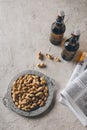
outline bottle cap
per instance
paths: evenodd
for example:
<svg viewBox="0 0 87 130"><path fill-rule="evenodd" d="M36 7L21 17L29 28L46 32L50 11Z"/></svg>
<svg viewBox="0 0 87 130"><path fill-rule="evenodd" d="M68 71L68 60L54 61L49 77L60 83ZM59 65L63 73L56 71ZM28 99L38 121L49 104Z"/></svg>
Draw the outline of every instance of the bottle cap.
<svg viewBox="0 0 87 130"><path fill-rule="evenodd" d="M80 30L78 29L79 30L74 30L73 34L77 36L81 35L80 34Z"/></svg>
<svg viewBox="0 0 87 130"><path fill-rule="evenodd" d="M63 17L65 16L65 14L63 10L61 10L58 14L58 16Z"/></svg>
<svg viewBox="0 0 87 130"><path fill-rule="evenodd" d="M58 16L56 20L56 21L58 24L62 24L64 19L65 15L64 11L60 11L58 14Z"/></svg>

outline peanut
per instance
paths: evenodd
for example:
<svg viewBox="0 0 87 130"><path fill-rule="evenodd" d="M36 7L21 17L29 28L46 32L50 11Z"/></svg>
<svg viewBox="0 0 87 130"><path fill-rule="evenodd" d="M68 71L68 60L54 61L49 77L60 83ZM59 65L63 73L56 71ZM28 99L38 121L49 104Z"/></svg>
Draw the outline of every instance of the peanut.
<svg viewBox="0 0 87 130"><path fill-rule="evenodd" d="M39 58L37 59L43 60L43 56L44 57L42 53L40 51L37 56Z"/></svg>
<svg viewBox="0 0 87 130"><path fill-rule="evenodd" d="M41 92L38 92L38 94L37 92L35 96L40 96L44 93Z"/></svg>
<svg viewBox="0 0 87 130"><path fill-rule="evenodd" d="M44 101L48 100L46 99L48 98L44 97Z"/></svg>
<svg viewBox="0 0 87 130"><path fill-rule="evenodd" d="M56 58L55 56L54 61L58 62L62 62L61 61L57 56Z"/></svg>
<svg viewBox="0 0 87 130"><path fill-rule="evenodd" d="M34 97L34 94L29 93L31 94L28 96L33 97Z"/></svg>
<svg viewBox="0 0 87 130"><path fill-rule="evenodd" d="M17 106L20 110L21 106L20 105Z"/></svg>
<svg viewBox="0 0 87 130"><path fill-rule="evenodd" d="M51 59L49 60L53 60L54 59L52 55L48 54L46 54L46 58Z"/></svg>
<svg viewBox="0 0 87 130"><path fill-rule="evenodd" d="M46 68L46 64L42 63L36 65L40 68Z"/></svg>
<svg viewBox="0 0 87 130"><path fill-rule="evenodd" d="M44 105L44 101L43 100L40 104L40 106L43 106Z"/></svg>
<svg viewBox="0 0 87 130"><path fill-rule="evenodd" d="M13 85L16 85L16 81L15 82L14 80Z"/></svg>
<svg viewBox="0 0 87 130"><path fill-rule="evenodd" d="M41 91L44 90L44 87L39 87L37 90L37 91Z"/></svg>

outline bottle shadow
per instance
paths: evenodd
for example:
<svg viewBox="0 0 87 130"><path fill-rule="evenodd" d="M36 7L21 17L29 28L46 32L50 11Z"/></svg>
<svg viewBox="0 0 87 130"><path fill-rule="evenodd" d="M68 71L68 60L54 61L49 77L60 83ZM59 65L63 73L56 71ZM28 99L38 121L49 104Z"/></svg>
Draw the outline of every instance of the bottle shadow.
<svg viewBox="0 0 87 130"><path fill-rule="evenodd" d="M79 49L76 53L72 61L72 63L78 63L80 60L81 54L82 56L83 51Z"/></svg>

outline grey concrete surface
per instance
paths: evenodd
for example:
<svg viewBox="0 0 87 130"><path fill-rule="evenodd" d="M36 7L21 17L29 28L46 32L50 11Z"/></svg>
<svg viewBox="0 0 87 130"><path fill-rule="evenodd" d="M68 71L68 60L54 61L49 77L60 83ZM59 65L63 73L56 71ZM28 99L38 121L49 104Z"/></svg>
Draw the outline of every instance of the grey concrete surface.
<svg viewBox="0 0 87 130"><path fill-rule="evenodd" d="M69 109L62 105L58 102L59 96L59 92L64 88L68 81L75 67L75 63L69 62L69 63L65 61L63 59L61 63L59 63L53 62L46 59L44 61L47 65L47 69L40 69L36 66L40 61L36 58L37 52L42 51L43 54L49 53L55 56L59 56L61 59L61 51L62 51L61 47L57 47L50 44L49 39L50 28L51 24L56 20L57 14L60 9L64 10L66 15L65 20L66 27L67 27L65 35L68 38L76 25L78 25L81 31L80 44L80 49L83 50L87 51L87 0L31 0L0 0L0 130L61 130L86 130L75 116ZM55 79L56 83L56 100L54 105L50 112L45 115L38 118L29 119L27 118L22 117L13 112L8 109L3 105L2 100L3 97L6 92L8 85L10 81L17 73L28 69L34 69L44 73L45 74Z"/></svg>

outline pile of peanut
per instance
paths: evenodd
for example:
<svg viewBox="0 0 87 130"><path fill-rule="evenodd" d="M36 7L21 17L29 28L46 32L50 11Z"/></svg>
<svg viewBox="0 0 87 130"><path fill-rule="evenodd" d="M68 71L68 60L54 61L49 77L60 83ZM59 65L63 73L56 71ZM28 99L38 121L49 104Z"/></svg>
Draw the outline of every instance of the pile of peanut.
<svg viewBox="0 0 87 130"><path fill-rule="evenodd" d="M45 57L50 60L57 62L61 62L61 59L58 57L54 57L51 55L47 53L45 55L41 53L41 51L37 54L37 58L42 61L44 58ZM42 63L37 64L37 67L42 68L46 68L48 66L42 62Z"/></svg>
<svg viewBox="0 0 87 130"><path fill-rule="evenodd" d="M45 105L48 95L48 89L46 79L45 81L44 77L40 77L36 75L28 74L25 75L20 77L15 81L13 83L11 92L12 98L14 103L17 107L18 108L25 111L29 111L34 110Z"/></svg>

